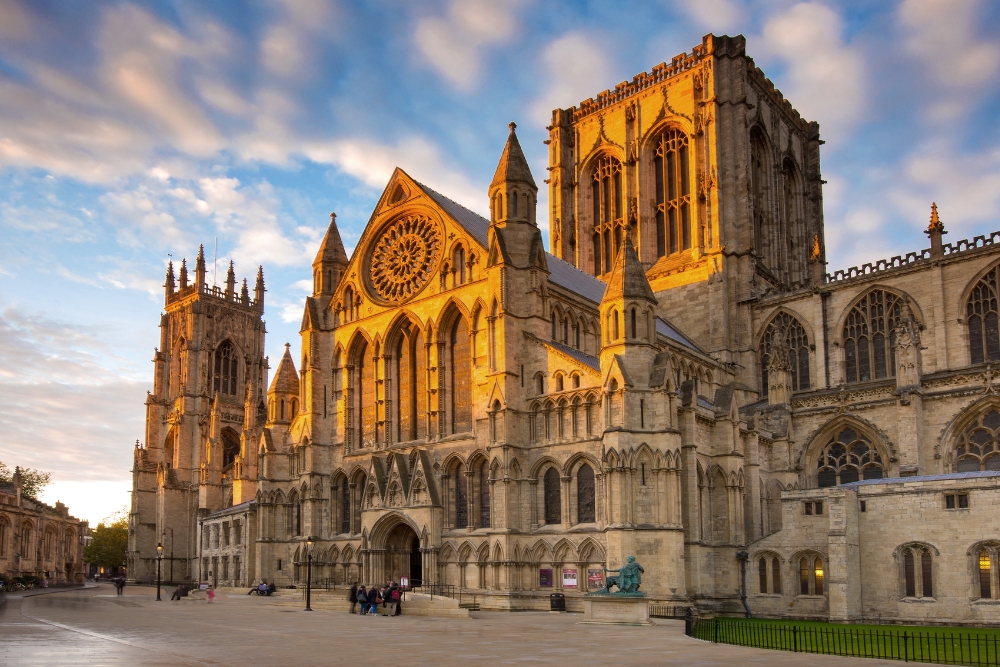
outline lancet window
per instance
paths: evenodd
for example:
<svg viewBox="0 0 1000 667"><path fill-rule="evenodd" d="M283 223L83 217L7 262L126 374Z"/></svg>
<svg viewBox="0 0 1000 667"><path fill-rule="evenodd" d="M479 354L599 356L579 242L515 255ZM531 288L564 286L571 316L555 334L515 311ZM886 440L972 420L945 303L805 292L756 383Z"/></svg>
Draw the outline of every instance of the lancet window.
<svg viewBox="0 0 1000 667"><path fill-rule="evenodd" d="M597 159L593 170L591 187L593 211L593 223L592 246L594 275L600 275L611 270L616 250L620 246L624 224L622 172L622 166L620 161L610 156L604 156Z"/></svg>
<svg viewBox="0 0 1000 667"><path fill-rule="evenodd" d="M912 546L903 548L903 590L905 597L933 598L932 557L929 548L918 546Z"/></svg>
<svg viewBox="0 0 1000 667"><path fill-rule="evenodd" d="M491 489L489 480L490 476L490 470L486 461L483 461L479 467L478 475L479 495L479 508L480 512L479 523L479 527L487 528L491 526L491 514L490 495Z"/></svg>
<svg viewBox="0 0 1000 667"><path fill-rule="evenodd" d="M402 442L425 438L427 422L426 363L426 349L422 332L414 326L408 324L400 334L397 344L393 361L393 381L392 385L395 439Z"/></svg>
<svg viewBox="0 0 1000 667"><path fill-rule="evenodd" d="M829 487L858 481L862 479L881 479L884 475L884 464L881 456L869 439L850 427L845 427L825 446L819 458L817 468L817 486L822 487Z"/></svg>
<svg viewBox="0 0 1000 667"><path fill-rule="evenodd" d="M468 492L467 479L462 465L459 464L455 466L453 473L455 519L454 524L455 528L466 528L468 525Z"/></svg>
<svg viewBox="0 0 1000 667"><path fill-rule="evenodd" d="M808 390L810 386L809 353L809 342L807 334L799 321L787 313L783 312L776 315L766 329L760 345L759 358L762 395L767 397L768 391L768 371L771 355L771 349L777 335L784 332L786 346L787 346L792 376L792 391Z"/></svg>
<svg viewBox="0 0 1000 667"><path fill-rule="evenodd" d="M237 379L238 363L236 351L233 345L227 340L220 345L215 351L213 365L213 391L226 395L237 395Z"/></svg>
<svg viewBox="0 0 1000 667"><path fill-rule="evenodd" d="M901 323L904 300L898 295L882 290L873 290L860 299L849 312L843 331L847 382L856 382L895 377L895 329Z"/></svg>
<svg viewBox="0 0 1000 667"><path fill-rule="evenodd" d="M582 464L577 472L577 521L580 523L591 523L596 521L595 502L595 478L593 469L588 464Z"/></svg>
<svg viewBox="0 0 1000 667"><path fill-rule="evenodd" d="M452 327L450 342L451 420L451 433L463 433L472 431L472 389L471 366L471 338L469 334L468 324L464 318L459 318Z"/></svg>
<svg viewBox="0 0 1000 667"><path fill-rule="evenodd" d="M982 415L963 430L959 437L955 452L955 468L957 472L968 472L986 470L1000 470L1000 412L994 409Z"/></svg>
<svg viewBox="0 0 1000 667"><path fill-rule="evenodd" d="M971 361L975 364L1000 360L1000 324L998 324L998 267L994 267L978 281L971 294L966 306Z"/></svg>
<svg viewBox="0 0 1000 667"><path fill-rule="evenodd" d="M544 499L544 520L545 524L557 524L561 523L561 499L560 476L558 472L555 468L549 468L546 472L543 479Z"/></svg>
<svg viewBox="0 0 1000 667"><path fill-rule="evenodd" d="M677 129L668 129L657 138L653 162L655 184L656 210L656 237L658 257L689 249L691 245L691 208L688 136Z"/></svg>

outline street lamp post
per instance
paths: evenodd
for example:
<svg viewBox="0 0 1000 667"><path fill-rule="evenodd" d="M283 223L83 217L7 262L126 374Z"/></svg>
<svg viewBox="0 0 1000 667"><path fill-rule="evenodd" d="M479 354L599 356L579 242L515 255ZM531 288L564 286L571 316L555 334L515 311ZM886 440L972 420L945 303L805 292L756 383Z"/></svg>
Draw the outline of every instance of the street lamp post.
<svg viewBox="0 0 1000 667"><path fill-rule="evenodd" d="M305 611L312 611L311 606L311 562L312 558L311 549L314 542L309 538L306 543L307 545L307 577L306 600L306 604Z"/></svg>
<svg viewBox="0 0 1000 667"><path fill-rule="evenodd" d="M161 567L163 548L161 543L158 543L156 548L157 550L157 594L156 601L161 601Z"/></svg>

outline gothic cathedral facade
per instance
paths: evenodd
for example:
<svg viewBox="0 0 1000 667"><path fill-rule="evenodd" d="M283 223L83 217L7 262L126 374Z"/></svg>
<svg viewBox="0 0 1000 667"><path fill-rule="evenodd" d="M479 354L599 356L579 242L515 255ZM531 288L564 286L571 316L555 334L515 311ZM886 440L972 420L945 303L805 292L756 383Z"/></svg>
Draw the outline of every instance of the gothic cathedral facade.
<svg viewBox="0 0 1000 667"><path fill-rule="evenodd" d="M834 273L826 273L819 126L803 119L747 56L743 37L708 36L694 49L570 108L553 111L548 143L549 251L536 219L538 189L512 125L488 193L488 220L396 169L349 258L333 218L313 266L313 292L305 302L298 359L287 346L265 397L263 278L259 273L254 300L229 277L226 290L206 288L202 256L192 285L182 264L179 289L170 270L154 390L147 401L147 445L136 448L130 556L133 577L149 578L157 545L171 538L183 577L244 586L255 580L302 583L308 547L316 578L367 583L407 577L415 585L444 584L482 593L485 606L506 609L542 607L553 590L573 598L600 586L604 572L634 554L647 570L642 589L653 599L739 614L747 604L763 614L846 620L873 616L996 622L997 577L1000 523L988 509L1000 491L1000 403L992 364L1000 360L999 234L947 244L935 209L926 250Z"/></svg>

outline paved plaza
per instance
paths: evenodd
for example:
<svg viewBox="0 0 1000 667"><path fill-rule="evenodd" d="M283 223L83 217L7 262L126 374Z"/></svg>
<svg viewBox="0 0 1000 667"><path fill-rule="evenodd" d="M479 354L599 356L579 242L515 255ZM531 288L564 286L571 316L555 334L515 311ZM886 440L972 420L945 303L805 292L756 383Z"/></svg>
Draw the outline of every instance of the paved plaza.
<svg viewBox="0 0 1000 667"><path fill-rule="evenodd" d="M399 665L463 665L489 655L495 665L674 665L766 665L770 667L813 665L878 667L880 661L766 651L706 643L683 636L682 621L662 621L654 628L579 625L580 614L479 612L464 620L401 616L395 618L351 616L341 611L318 610L310 613L275 604L273 599L242 595L218 596L212 605L203 601L155 602L155 589L126 586L124 597L116 597L110 584L85 589L22 597L9 597L0 609L0 665L21 667L79 665L175 666L208 665L215 667L256 665L309 666L394 664Z"/></svg>

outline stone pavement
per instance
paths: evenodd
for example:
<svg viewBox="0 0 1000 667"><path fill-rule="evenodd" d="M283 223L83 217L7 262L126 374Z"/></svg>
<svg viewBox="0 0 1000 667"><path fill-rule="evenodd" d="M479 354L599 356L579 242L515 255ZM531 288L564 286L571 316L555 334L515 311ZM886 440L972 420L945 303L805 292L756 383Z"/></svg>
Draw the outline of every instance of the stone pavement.
<svg viewBox="0 0 1000 667"><path fill-rule="evenodd" d="M273 604L270 599L244 595L218 596L212 605L202 601L171 602L166 588L163 602L155 602L155 589L127 586L123 597L117 598L111 584L93 588L19 598L10 595L0 610L0 666L45 667L85 665L245 667L249 665L298 667L378 664L462 666L488 659L498 665L521 664L580 667L592 665L643 666L658 665L798 667L802 665L878 667L889 662L788 653L711 644L685 637L681 621L663 621L655 628L578 625L581 614L481 612L466 620L419 617L359 617L336 611L305 612Z"/></svg>

